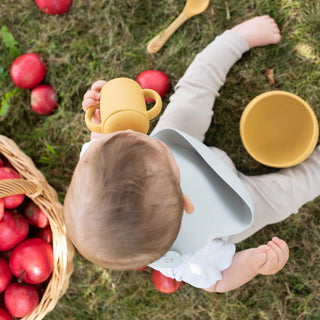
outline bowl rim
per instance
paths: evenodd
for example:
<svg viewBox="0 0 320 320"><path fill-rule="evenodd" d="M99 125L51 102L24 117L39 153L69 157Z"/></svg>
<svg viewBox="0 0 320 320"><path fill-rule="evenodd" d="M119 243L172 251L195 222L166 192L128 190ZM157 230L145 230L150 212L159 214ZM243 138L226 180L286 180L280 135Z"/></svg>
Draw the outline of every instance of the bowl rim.
<svg viewBox="0 0 320 320"><path fill-rule="evenodd" d="M279 90L274 90L266 92L260 94L251 100L244 109L240 121L240 135L242 143L244 147L251 157L262 164L270 167L281 168L291 167L298 164L307 159L316 147L319 136L319 123L316 115L314 111L306 101L297 95L290 92ZM256 106L258 102L268 97L274 95L291 97L299 101L305 108L308 112L311 117L312 122L313 130L312 136L308 145L305 150L301 153L299 157L291 161L285 162L279 162L275 161L273 162L267 161L257 156L248 143L245 137L244 132L246 121L247 118L252 109Z"/></svg>

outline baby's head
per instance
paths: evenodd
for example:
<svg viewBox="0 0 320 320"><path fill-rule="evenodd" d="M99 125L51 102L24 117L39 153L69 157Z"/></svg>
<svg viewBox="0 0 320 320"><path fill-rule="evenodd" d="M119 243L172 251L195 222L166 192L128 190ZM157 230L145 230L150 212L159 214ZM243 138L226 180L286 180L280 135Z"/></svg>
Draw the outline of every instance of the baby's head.
<svg viewBox="0 0 320 320"><path fill-rule="evenodd" d="M180 183L179 170L172 154L165 144L146 135L130 131L119 131L105 136L93 142L85 152L76 167L64 203L64 212L68 234L79 253L91 262L109 269L120 270L136 269L144 266L158 259L168 251L179 233L184 203Z"/></svg>

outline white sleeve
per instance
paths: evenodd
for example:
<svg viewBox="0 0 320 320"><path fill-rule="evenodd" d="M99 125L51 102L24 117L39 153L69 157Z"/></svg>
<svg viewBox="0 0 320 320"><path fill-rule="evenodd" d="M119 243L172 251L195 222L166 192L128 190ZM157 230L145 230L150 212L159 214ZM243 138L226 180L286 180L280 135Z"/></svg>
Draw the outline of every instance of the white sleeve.
<svg viewBox="0 0 320 320"><path fill-rule="evenodd" d="M182 263L178 266L174 268L155 268L166 276L177 280L178 281L183 281L197 288L208 288L214 285L217 281L222 279L221 272L230 267L235 253L235 245L222 240L214 239L203 248L192 254L186 255L182 257Z"/></svg>

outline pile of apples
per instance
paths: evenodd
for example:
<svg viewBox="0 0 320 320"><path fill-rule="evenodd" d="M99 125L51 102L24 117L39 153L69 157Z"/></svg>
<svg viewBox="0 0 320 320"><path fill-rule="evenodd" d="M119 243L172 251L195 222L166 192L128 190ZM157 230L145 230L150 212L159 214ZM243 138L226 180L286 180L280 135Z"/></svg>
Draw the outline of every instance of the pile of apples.
<svg viewBox="0 0 320 320"><path fill-rule="evenodd" d="M32 89L31 94L31 106L34 111L38 114L43 115L47 115L52 113L56 109L58 101L57 95L51 85L45 84L40 84L45 77L46 73L46 66L39 55L33 52L23 54L16 58L13 62L10 69L10 74L13 81L15 85L23 89Z"/></svg>
<svg viewBox="0 0 320 320"><path fill-rule="evenodd" d="M47 216L34 202L23 194L19 194L0 198L0 319L4 320L24 317L30 314L37 306L52 274L54 264L52 242L52 233ZM20 177L18 173L3 156L0 160L0 180L5 179L19 179Z"/></svg>

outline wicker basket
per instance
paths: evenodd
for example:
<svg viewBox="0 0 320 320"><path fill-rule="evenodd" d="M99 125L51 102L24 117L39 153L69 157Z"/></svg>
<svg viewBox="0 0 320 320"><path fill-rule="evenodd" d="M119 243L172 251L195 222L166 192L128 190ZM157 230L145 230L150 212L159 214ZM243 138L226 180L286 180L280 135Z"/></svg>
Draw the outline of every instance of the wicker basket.
<svg viewBox="0 0 320 320"><path fill-rule="evenodd" d="M31 314L21 319L24 320L40 320L55 307L59 299L67 290L69 283L69 279L73 271L73 263L74 249L71 243L66 236L66 230L63 215L63 207L59 202L56 192L47 182L45 178L42 174L35 166L31 159L23 153L15 143L7 137L0 135L0 153L7 159L23 179L16 179L0 180L0 198L11 195L18 194L24 194L30 198L34 203L38 205L47 216L52 230L53 238L54 266L51 278L39 304Z"/></svg>

